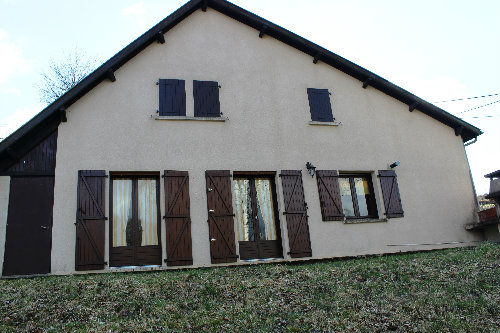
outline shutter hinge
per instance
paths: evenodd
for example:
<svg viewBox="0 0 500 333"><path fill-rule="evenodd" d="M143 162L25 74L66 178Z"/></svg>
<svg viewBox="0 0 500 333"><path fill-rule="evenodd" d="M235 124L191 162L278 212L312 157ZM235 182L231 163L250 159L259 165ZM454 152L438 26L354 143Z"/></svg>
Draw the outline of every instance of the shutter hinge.
<svg viewBox="0 0 500 333"><path fill-rule="evenodd" d="M107 221L109 220L108 217L103 218Z"/></svg>

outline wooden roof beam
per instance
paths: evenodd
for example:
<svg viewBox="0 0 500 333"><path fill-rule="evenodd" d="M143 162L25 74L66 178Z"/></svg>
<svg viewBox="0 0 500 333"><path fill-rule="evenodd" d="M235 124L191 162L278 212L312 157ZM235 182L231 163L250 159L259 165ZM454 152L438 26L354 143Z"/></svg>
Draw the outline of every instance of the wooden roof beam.
<svg viewBox="0 0 500 333"><path fill-rule="evenodd" d="M62 108L60 108L58 112L59 118L61 122L67 122L66 110L63 106Z"/></svg>
<svg viewBox="0 0 500 333"><path fill-rule="evenodd" d="M372 81L374 81L374 77L371 76L367 78L363 83L362 87L365 89L369 86Z"/></svg>
<svg viewBox="0 0 500 333"><path fill-rule="evenodd" d="M316 64L317 64L317 62L321 59L322 55L322 53L320 52L318 53L314 56L313 63Z"/></svg>
<svg viewBox="0 0 500 333"><path fill-rule="evenodd" d="M412 112L417 108L419 104L418 102L415 102L409 105L409 111Z"/></svg>
<svg viewBox="0 0 500 333"><path fill-rule="evenodd" d="M116 80L116 78L113 71L111 69L107 71L106 72L106 78L112 82L115 82Z"/></svg>
<svg viewBox="0 0 500 333"><path fill-rule="evenodd" d="M266 32L268 28L268 26L267 25L263 25L259 33L259 38L263 38L263 37Z"/></svg>
<svg viewBox="0 0 500 333"><path fill-rule="evenodd" d="M161 31L157 33L156 36L157 43L162 44L166 43L165 42L164 34Z"/></svg>

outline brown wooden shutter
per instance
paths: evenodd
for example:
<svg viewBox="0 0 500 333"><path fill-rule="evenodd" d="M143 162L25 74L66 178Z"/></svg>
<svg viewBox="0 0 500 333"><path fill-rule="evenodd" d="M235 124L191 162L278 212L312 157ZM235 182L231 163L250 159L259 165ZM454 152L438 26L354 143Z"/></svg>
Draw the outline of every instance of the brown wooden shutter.
<svg viewBox="0 0 500 333"><path fill-rule="evenodd" d="M190 210L189 181L188 171L180 171L166 170L164 173L165 197L165 208L166 212L165 216L166 224L166 247L167 257L166 261L168 266L184 266L193 264L192 251L191 225Z"/></svg>
<svg viewBox="0 0 500 333"><path fill-rule="evenodd" d="M218 82L212 81L200 81L194 80L193 83L194 109L194 117L221 117L220 112L219 91Z"/></svg>
<svg viewBox="0 0 500 333"><path fill-rule="evenodd" d="M344 218L338 179L338 174L336 170L317 170L316 173L319 195L322 217L322 221L334 221L343 220Z"/></svg>
<svg viewBox="0 0 500 333"><path fill-rule="evenodd" d="M308 257L312 256L308 223L307 206L304 195L301 171L291 170L282 170L280 176L282 180L284 203L284 214L286 217L290 252L287 253L293 258Z"/></svg>
<svg viewBox="0 0 500 333"><path fill-rule="evenodd" d="M404 213L402 207L401 201L396 174L394 170L379 170L379 175L383 196L385 207L386 217L390 218L403 217Z"/></svg>
<svg viewBox="0 0 500 333"><path fill-rule="evenodd" d="M330 94L328 89L323 89L307 88L308 97L309 101L311 116L312 121L332 122L334 121L330 99Z"/></svg>
<svg viewBox="0 0 500 333"><path fill-rule="evenodd" d="M225 263L236 262L237 258L236 250L234 226L234 217L232 205L231 182L231 175L229 170L213 170L206 172L207 206L208 212L209 236L210 245L211 261L213 264L219 263Z"/></svg>
<svg viewBox="0 0 500 333"><path fill-rule="evenodd" d="M186 105L185 82L184 80L170 79L159 79L159 116L186 116Z"/></svg>
<svg viewBox="0 0 500 333"><path fill-rule="evenodd" d="M104 170L79 170L78 175L77 210L76 215L76 247L75 270L93 270L104 269L105 262L104 259L105 235L105 179L106 175Z"/></svg>

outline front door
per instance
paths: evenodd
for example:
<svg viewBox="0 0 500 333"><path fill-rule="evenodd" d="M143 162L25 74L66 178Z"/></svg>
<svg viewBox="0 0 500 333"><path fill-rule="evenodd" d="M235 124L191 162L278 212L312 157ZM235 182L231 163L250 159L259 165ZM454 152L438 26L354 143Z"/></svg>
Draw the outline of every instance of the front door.
<svg viewBox="0 0 500 333"><path fill-rule="evenodd" d="M272 176L234 176L234 182L235 204L235 216L238 236L240 257L242 260L272 258L279 258L283 257L280 235L278 216L276 212L276 199L274 182Z"/></svg>
<svg viewBox="0 0 500 333"><path fill-rule="evenodd" d="M113 177L111 182L112 214L110 238L110 267L157 265L161 265L160 223L159 198L159 177L152 177L130 176L128 177Z"/></svg>
<svg viewBox="0 0 500 333"><path fill-rule="evenodd" d="M51 268L51 239L54 185L54 177L49 176L45 177L11 177L5 248L3 276L16 275L43 274L49 273Z"/></svg>

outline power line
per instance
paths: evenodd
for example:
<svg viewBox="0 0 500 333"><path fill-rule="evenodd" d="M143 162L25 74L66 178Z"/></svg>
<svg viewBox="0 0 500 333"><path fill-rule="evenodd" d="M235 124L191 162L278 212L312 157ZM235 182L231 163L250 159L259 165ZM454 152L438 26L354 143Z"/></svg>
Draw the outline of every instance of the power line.
<svg viewBox="0 0 500 333"><path fill-rule="evenodd" d="M462 118L459 119L470 118L493 118L500 117L500 115L488 115L486 116L466 116Z"/></svg>
<svg viewBox="0 0 500 333"><path fill-rule="evenodd" d="M498 100L487 104L476 107L463 111L457 113L455 114L459 114L467 112L481 108L494 104L500 102L500 100Z"/></svg>
<svg viewBox="0 0 500 333"><path fill-rule="evenodd" d="M491 94L487 95L479 96L472 97L462 98L455 99L442 101L432 102L435 103L442 103L451 102L467 100L474 99L483 98L487 97L496 96L500 95L499 93L494 93L496 94Z"/></svg>

